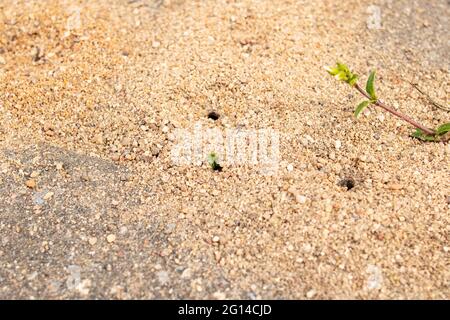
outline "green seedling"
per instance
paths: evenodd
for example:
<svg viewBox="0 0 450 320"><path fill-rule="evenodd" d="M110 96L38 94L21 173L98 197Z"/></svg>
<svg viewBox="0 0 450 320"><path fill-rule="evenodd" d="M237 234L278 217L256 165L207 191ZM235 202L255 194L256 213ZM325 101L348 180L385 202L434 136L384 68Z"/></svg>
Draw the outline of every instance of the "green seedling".
<svg viewBox="0 0 450 320"><path fill-rule="evenodd" d="M207 159L209 164L212 169L216 171L220 171L222 170L222 166L218 163L218 157L216 153L214 152L212 152L208 154L208 158Z"/></svg>
<svg viewBox="0 0 450 320"><path fill-rule="evenodd" d="M358 117L362 111L370 105L374 105L379 107L399 118L407 122L416 128L415 132L410 135L413 137L425 141L431 141L435 142L442 141L449 141L450 123L446 123L440 126L436 129L430 129L410 118L410 117L399 112L378 99L375 90L375 71L372 71L369 76L367 81L365 90L358 85L358 75L351 72L349 68L344 64L337 62L336 67L327 67L326 70L337 79L347 83L361 93L367 100L362 101L356 108L354 113L355 117Z"/></svg>

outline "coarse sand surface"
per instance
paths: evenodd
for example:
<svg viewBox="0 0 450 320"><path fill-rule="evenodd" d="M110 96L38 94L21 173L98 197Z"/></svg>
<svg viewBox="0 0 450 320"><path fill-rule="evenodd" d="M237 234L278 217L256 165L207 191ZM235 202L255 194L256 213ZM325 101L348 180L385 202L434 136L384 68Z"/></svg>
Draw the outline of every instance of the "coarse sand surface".
<svg viewBox="0 0 450 320"><path fill-rule="evenodd" d="M125 0L1 0L0 5L0 293L2 299L132 298L265 299L450 299L450 281L450 143L424 143L409 136L414 128L372 105L356 121L352 112L363 97L327 74L323 67L340 59L361 75L361 86L370 70L377 69L376 88L385 102L432 128L450 120L449 111L436 107L411 84L416 84L435 102L448 107L449 96L450 6L447 0L302 1L286 0L257 1ZM179 164L171 153L178 144L177 130L193 131L196 125L224 132L233 129L246 131L268 129L279 134L279 169L269 174L246 162L224 165L222 171L212 171L204 157L189 164ZM207 117L209 111L216 111L215 120Z"/></svg>

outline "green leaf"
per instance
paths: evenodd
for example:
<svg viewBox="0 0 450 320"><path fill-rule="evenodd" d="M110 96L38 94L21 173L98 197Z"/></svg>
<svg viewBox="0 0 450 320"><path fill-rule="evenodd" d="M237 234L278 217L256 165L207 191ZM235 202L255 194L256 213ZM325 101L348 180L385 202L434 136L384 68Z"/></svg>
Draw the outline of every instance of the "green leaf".
<svg viewBox="0 0 450 320"><path fill-rule="evenodd" d="M344 64L338 61L337 63L336 61L337 68L342 71L347 72L349 72L349 67L348 69L347 65Z"/></svg>
<svg viewBox="0 0 450 320"><path fill-rule="evenodd" d="M418 129L416 129L411 135L411 136L416 138L420 138L424 135L423 134L422 130Z"/></svg>
<svg viewBox="0 0 450 320"><path fill-rule="evenodd" d="M352 86L354 86L356 83L358 79L358 75L354 74L353 73L351 77L347 82Z"/></svg>
<svg viewBox="0 0 450 320"><path fill-rule="evenodd" d="M335 76L338 80L347 81L347 74L343 71L339 71Z"/></svg>
<svg viewBox="0 0 450 320"><path fill-rule="evenodd" d="M209 162L210 166L213 166L214 163L217 163L217 157L216 153L212 152L208 154L208 164Z"/></svg>
<svg viewBox="0 0 450 320"><path fill-rule="evenodd" d="M448 132L450 132L450 123L445 123L447 124L444 124L440 126L436 129L436 134L438 135L442 135Z"/></svg>
<svg viewBox="0 0 450 320"><path fill-rule="evenodd" d="M215 152L212 152L208 154L208 158L207 159L209 164L213 170L217 170L220 171L222 170L222 166L218 163L218 157Z"/></svg>
<svg viewBox="0 0 450 320"><path fill-rule="evenodd" d="M369 95L371 99L376 101L377 99L375 92L374 84L375 76L375 71L372 71L369 76L367 82L366 86L366 90Z"/></svg>
<svg viewBox="0 0 450 320"><path fill-rule="evenodd" d="M357 118L362 111L370 104L370 101L364 101L360 103L355 110L354 114L356 118Z"/></svg>
<svg viewBox="0 0 450 320"><path fill-rule="evenodd" d="M425 134L421 129L416 129L416 131L410 135L413 137L423 141L433 141L431 142L439 141L439 138L435 137L437 136Z"/></svg>
<svg viewBox="0 0 450 320"><path fill-rule="evenodd" d="M336 77L336 79L346 82L352 86L356 84L358 77L358 75L351 72L349 68L344 64L339 62L337 62L335 67L325 67L328 73Z"/></svg>
<svg viewBox="0 0 450 320"><path fill-rule="evenodd" d="M335 67L331 67L328 66L324 67L327 72L331 75L335 76L336 75L340 72L339 68Z"/></svg>

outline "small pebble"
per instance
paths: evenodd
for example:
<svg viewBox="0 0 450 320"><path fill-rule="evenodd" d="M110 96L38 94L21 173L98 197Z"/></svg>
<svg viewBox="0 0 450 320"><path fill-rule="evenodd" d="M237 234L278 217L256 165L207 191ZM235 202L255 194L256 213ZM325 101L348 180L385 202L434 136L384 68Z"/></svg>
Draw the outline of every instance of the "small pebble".
<svg viewBox="0 0 450 320"><path fill-rule="evenodd" d="M132 142L130 138L126 137L122 139L121 143L123 146L127 146L131 145Z"/></svg>
<svg viewBox="0 0 450 320"><path fill-rule="evenodd" d="M314 297L316 295L316 291L313 289L309 290L306 294L306 297L310 299Z"/></svg>
<svg viewBox="0 0 450 320"><path fill-rule="evenodd" d="M183 279L187 279L191 278L192 274L192 270L189 268L187 268L182 272L180 277Z"/></svg>
<svg viewBox="0 0 450 320"><path fill-rule="evenodd" d="M107 241L110 243L114 242L116 240L116 236L113 234L109 234L107 237Z"/></svg>
<svg viewBox="0 0 450 320"><path fill-rule="evenodd" d="M52 198L54 194L54 192L50 192L52 191L48 192L43 196L43 197L44 200L48 200Z"/></svg>
<svg viewBox="0 0 450 320"><path fill-rule="evenodd" d="M38 171L33 171L30 175L31 178L35 178L39 176L40 172Z"/></svg>
<svg viewBox="0 0 450 320"><path fill-rule="evenodd" d="M36 188L36 181L34 179L30 179L28 180L27 180L25 184L26 184L27 187L32 189Z"/></svg>
<svg viewBox="0 0 450 320"><path fill-rule="evenodd" d="M306 203L307 199L305 196L298 194L296 194L295 197L296 201L301 204L302 204Z"/></svg>
<svg viewBox="0 0 450 320"><path fill-rule="evenodd" d="M225 300L226 298L226 294L222 292L218 291L214 293L213 294L213 298L219 300Z"/></svg>
<svg viewBox="0 0 450 320"><path fill-rule="evenodd" d="M97 242L97 238L95 237L90 237L88 241L90 245L95 245Z"/></svg>
<svg viewBox="0 0 450 320"><path fill-rule="evenodd" d="M338 150L341 148L342 144L340 140L336 140L335 143L335 148Z"/></svg>
<svg viewBox="0 0 450 320"><path fill-rule="evenodd" d="M169 279L169 275L167 271L160 271L156 273L157 278L161 285L164 285L169 282L170 278Z"/></svg>
<svg viewBox="0 0 450 320"><path fill-rule="evenodd" d="M99 145L102 145L104 142L103 136L102 134L99 134L95 135L93 140L94 142L95 143Z"/></svg>
<svg viewBox="0 0 450 320"><path fill-rule="evenodd" d="M391 190L400 190L404 187L402 185L395 183L391 183L393 184L389 184L388 187Z"/></svg>

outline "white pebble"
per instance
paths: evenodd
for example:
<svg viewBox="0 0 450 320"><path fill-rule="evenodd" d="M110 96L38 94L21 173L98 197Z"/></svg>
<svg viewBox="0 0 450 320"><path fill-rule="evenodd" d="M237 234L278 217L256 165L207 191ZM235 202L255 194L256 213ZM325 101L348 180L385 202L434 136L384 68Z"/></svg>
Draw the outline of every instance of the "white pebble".
<svg viewBox="0 0 450 320"><path fill-rule="evenodd" d="M306 297L310 299L314 297L316 295L316 291L313 289L309 290L306 294Z"/></svg>
<svg viewBox="0 0 450 320"><path fill-rule="evenodd" d="M55 192L50 192L52 191L48 192L43 196L44 201L45 200L48 200L53 197L54 193Z"/></svg>
<svg viewBox="0 0 450 320"><path fill-rule="evenodd" d="M383 280L382 271L378 266L374 265L368 265L366 272L369 274L366 285L367 289L372 290L381 288Z"/></svg>
<svg viewBox="0 0 450 320"><path fill-rule="evenodd" d="M157 278L161 285L164 285L169 282L170 278L169 279L169 275L167 271L160 271L156 273Z"/></svg>
<svg viewBox="0 0 450 320"><path fill-rule="evenodd" d="M336 140L335 143L335 148L338 150L341 148L342 144L340 140Z"/></svg>
<svg viewBox="0 0 450 320"><path fill-rule="evenodd" d="M304 204L306 202L307 198L305 196L301 195L297 195L299 194L295 195L296 201L301 204Z"/></svg>

